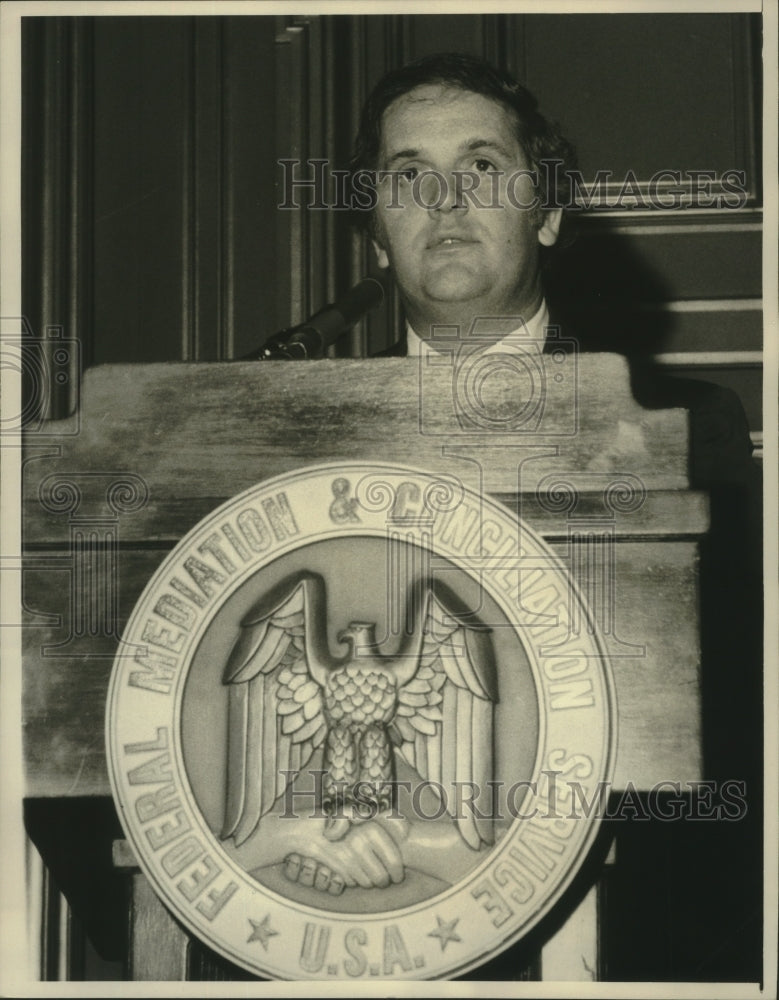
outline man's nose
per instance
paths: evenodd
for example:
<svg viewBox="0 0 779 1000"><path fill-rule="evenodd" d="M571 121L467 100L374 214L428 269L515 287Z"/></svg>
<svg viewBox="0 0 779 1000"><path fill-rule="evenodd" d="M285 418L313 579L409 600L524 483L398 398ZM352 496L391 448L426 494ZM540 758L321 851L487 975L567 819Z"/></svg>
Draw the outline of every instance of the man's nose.
<svg viewBox="0 0 779 1000"><path fill-rule="evenodd" d="M437 172L436 176L430 178L430 187L429 196L424 199L431 210L447 214L455 210L462 210L467 208L467 200L463 193L463 178L461 173L455 171L451 173L443 173Z"/></svg>

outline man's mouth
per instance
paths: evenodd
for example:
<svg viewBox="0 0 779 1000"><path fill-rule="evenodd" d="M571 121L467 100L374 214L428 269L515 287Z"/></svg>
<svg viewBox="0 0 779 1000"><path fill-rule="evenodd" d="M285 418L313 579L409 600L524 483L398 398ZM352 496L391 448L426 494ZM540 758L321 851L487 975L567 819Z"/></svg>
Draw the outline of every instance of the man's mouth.
<svg viewBox="0 0 779 1000"><path fill-rule="evenodd" d="M477 241L464 237L454 236L438 237L428 244L428 249L438 249L444 247L451 247L471 245Z"/></svg>

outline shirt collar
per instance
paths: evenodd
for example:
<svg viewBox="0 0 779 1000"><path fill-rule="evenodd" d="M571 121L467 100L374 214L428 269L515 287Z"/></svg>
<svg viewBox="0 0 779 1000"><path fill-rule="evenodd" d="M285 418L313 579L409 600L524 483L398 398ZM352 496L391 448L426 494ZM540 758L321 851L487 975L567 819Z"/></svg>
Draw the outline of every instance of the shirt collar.
<svg viewBox="0 0 779 1000"><path fill-rule="evenodd" d="M521 321L519 326L498 341L489 344L484 350L493 351L507 348L514 342L520 345L537 344L542 348L546 338L546 331L549 321L549 313L545 300L542 300L540 308L528 321ZM435 347L427 340L423 340L407 323L407 356L422 356L435 351Z"/></svg>

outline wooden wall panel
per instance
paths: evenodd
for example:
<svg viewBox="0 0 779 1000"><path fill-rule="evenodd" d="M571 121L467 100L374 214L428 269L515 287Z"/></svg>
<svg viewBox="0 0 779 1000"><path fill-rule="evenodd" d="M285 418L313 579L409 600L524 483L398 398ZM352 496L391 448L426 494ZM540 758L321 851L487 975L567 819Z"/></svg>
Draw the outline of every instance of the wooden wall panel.
<svg viewBox="0 0 779 1000"><path fill-rule="evenodd" d="M479 57L485 57L488 46L489 30L487 24L495 18L487 18L475 15L453 15L443 18L439 15L419 15L407 18L409 25L409 58L417 58L439 52L463 52Z"/></svg>
<svg viewBox="0 0 779 1000"><path fill-rule="evenodd" d="M278 313L275 288L278 259L275 237L279 182L275 146L277 103L274 99L275 59L275 26L273 18L231 17L223 21L223 104L224 178L223 201L225 217L225 285L222 301L226 356L239 356L248 352L288 320Z"/></svg>
<svg viewBox="0 0 779 1000"><path fill-rule="evenodd" d="M25 415L33 419L58 419L72 413L77 406L80 369L90 360L93 279L92 200L93 166L91 153L93 88L92 70L93 34L89 19L48 18L40 19L24 18L22 24L23 67L22 72L22 301L30 345L23 387Z"/></svg>
<svg viewBox="0 0 779 1000"><path fill-rule="evenodd" d="M721 362L727 361L726 354L736 353L740 354L751 353L758 361L763 342L763 327L760 300L707 300L670 304L663 311L665 316L670 318L669 329L663 345L663 353L675 355L708 353L722 355Z"/></svg>
<svg viewBox="0 0 779 1000"><path fill-rule="evenodd" d="M582 218L578 228L577 241L570 254L575 260L577 269L583 276L582 286L601 269L601 283L604 287L609 279L608 268L623 281L628 270L647 279L628 286L627 291L637 290L641 296L635 300L661 302L685 300L760 298L762 294L762 228L759 213L722 211L717 216L705 219L677 216L671 219L660 217Z"/></svg>
<svg viewBox="0 0 779 1000"><path fill-rule="evenodd" d="M153 25L144 19L107 17L95 19L95 111L94 134L95 295L93 360L97 363L141 358L162 360L185 355L191 311L190 292L191 268L185 238L191 211L189 192L181 182L189 167L191 132L187 113L191 79L191 20L165 17L155 18Z"/></svg>
<svg viewBox="0 0 779 1000"><path fill-rule="evenodd" d="M748 170L755 188L753 149L750 143L755 106L744 91L751 79L751 50L744 17L715 14L639 14L616 17L612 15L544 16L523 18L523 37L527 86L541 97L544 112L563 123L579 150L584 176L608 168L621 177L632 169L642 181L661 169L710 169L719 173L732 168Z"/></svg>
<svg viewBox="0 0 779 1000"><path fill-rule="evenodd" d="M227 313L224 307L226 285L225 204L224 137L222 18L196 17L187 24L185 33L187 81L184 111L185 160L181 177L184 208L181 240L185 259L182 286L184 305L181 354L187 360L211 361L225 357Z"/></svg>
<svg viewBox="0 0 779 1000"><path fill-rule="evenodd" d="M275 245L276 200L274 22L272 18L98 18L98 54L96 69L95 159L101 166L95 190L96 234L98 255L95 339L95 361L187 359L208 360L231 356L236 349L251 347L278 326L274 289L278 261Z"/></svg>

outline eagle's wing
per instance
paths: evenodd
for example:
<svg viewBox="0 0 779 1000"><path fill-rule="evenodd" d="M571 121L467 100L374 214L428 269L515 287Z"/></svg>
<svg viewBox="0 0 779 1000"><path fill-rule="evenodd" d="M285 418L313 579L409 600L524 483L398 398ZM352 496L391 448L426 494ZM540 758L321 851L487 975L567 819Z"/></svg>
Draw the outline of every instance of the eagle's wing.
<svg viewBox="0 0 779 1000"><path fill-rule="evenodd" d="M493 766L493 715L497 694L494 659L489 627L469 624L447 607L432 590L428 590L422 609L423 627L418 665L413 677L399 689L397 709L391 732L400 754L423 778L440 786L446 797L444 801L466 843L475 850L493 842L492 820L488 816L480 817L467 803L473 793L476 797L475 807L483 813L489 812ZM477 792L471 793L466 785L461 798L466 803L459 808L453 782L463 783L472 782Z"/></svg>
<svg viewBox="0 0 779 1000"><path fill-rule="evenodd" d="M286 580L244 618L241 630L228 659L222 682L229 685L228 728L227 793L222 839L233 836L237 846L246 840L286 787L291 777L283 772L302 770L326 735L321 686L327 670L329 657L324 630L324 580L315 574L302 573Z"/></svg>

